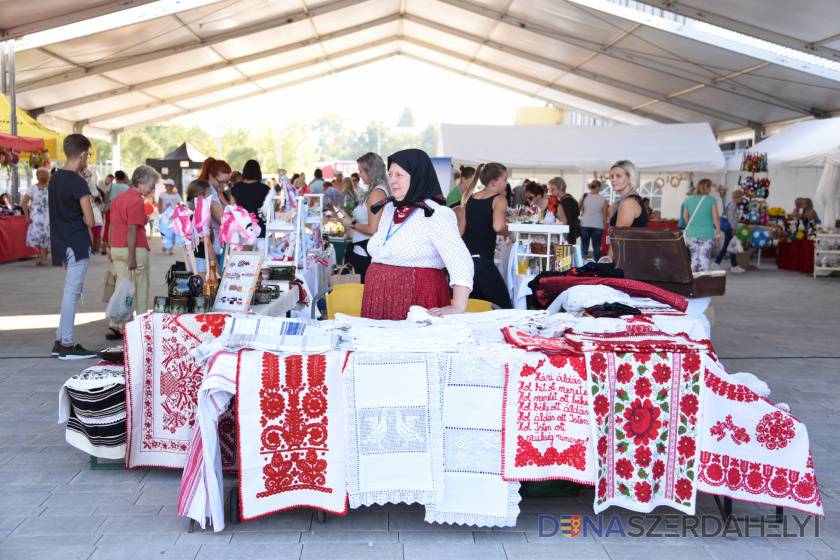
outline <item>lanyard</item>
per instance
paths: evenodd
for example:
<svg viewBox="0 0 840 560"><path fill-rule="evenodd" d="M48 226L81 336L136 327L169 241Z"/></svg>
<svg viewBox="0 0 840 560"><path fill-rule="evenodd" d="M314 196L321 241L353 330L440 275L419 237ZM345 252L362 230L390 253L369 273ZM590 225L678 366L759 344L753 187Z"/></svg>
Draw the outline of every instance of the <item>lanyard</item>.
<svg viewBox="0 0 840 560"><path fill-rule="evenodd" d="M619 202L610 219L617 214L621 204L626 197L632 192L631 188L619 201Z"/></svg>
<svg viewBox="0 0 840 560"><path fill-rule="evenodd" d="M415 208L403 222L391 233L391 230L393 226L393 220L389 226L383 246L401 229L403 225L405 225L416 212L420 208Z"/></svg>

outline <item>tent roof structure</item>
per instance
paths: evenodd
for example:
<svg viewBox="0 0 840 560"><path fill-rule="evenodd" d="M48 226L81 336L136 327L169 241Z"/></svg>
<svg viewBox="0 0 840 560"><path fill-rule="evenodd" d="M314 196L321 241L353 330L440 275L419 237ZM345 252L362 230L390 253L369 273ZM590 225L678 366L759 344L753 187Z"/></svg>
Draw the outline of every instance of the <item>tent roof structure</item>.
<svg viewBox="0 0 840 560"><path fill-rule="evenodd" d="M840 113L840 37L831 17L836 0L809 0L808 10L776 0L770 9L763 0L648 1L639 4L645 11L626 6L633 0L223 0L153 19L129 22L125 26L17 52L17 103L44 123L67 132L75 130L102 137L284 88L394 56L404 56L616 124L644 124L707 122L715 133L760 129L767 124L825 117ZM31 0L23 11L19 2L0 3L0 21L7 38L51 27L84 14L106 13L147 3L141 0L74 2L73 13L57 0ZM700 31L681 15L661 12L661 8L757 38L723 34L710 41L698 39ZM783 46L777 53L756 48L759 39ZM57 14L52 19L38 20L42 13Z"/></svg>
<svg viewBox="0 0 840 560"><path fill-rule="evenodd" d="M725 161L709 125L703 123L687 124L646 125L626 127L574 126L529 126L463 125L441 124L441 133L444 151L454 162L474 165L489 161L503 161L515 170L532 170L543 173L606 171L615 162L621 159L630 159L641 172L661 172L701 170L707 172L724 171Z"/></svg>
<svg viewBox="0 0 840 560"><path fill-rule="evenodd" d="M810 121L796 123L776 134L756 144L752 147L750 151L767 154L769 168L804 167L823 167L832 157L836 161L840 161L840 119L826 119L828 120ZM728 162L727 167L728 171L736 171L740 169L740 161L733 159Z"/></svg>

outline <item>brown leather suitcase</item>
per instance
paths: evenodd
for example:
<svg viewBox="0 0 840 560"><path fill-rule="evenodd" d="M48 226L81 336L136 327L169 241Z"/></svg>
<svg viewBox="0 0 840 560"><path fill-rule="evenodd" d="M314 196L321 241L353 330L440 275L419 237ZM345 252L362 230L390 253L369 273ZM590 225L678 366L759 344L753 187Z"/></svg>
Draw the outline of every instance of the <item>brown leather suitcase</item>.
<svg viewBox="0 0 840 560"><path fill-rule="evenodd" d="M616 267L623 270L626 278L645 282L680 295L693 298L725 295L726 274L694 277L691 270L689 251L683 239L683 231L675 229L643 228L622 228L610 228L609 234L612 245Z"/></svg>

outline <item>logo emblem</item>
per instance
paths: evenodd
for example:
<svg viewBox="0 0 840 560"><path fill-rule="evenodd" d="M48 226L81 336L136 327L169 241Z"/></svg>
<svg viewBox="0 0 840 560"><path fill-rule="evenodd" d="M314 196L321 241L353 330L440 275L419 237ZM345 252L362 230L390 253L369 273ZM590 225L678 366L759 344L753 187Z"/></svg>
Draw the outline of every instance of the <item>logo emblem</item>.
<svg viewBox="0 0 840 560"><path fill-rule="evenodd" d="M560 521L560 532L567 537L576 537L581 531L581 515L576 515L574 516L561 516Z"/></svg>

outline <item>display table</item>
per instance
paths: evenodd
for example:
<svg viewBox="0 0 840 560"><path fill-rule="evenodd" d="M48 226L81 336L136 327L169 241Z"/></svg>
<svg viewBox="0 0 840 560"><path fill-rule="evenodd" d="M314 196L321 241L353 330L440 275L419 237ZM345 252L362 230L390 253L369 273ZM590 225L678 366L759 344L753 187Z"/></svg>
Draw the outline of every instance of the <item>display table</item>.
<svg viewBox="0 0 840 560"><path fill-rule="evenodd" d="M278 298L272 300L271 303L262 305L252 304L250 309L250 313L263 316L275 317L279 317L296 308L303 309L305 306L297 304L300 298L299 286L293 286L288 290L280 294Z"/></svg>
<svg viewBox="0 0 840 560"><path fill-rule="evenodd" d="M777 247L777 266L779 269L795 271L805 274L811 274L814 270L814 256L815 242L812 240L804 239L798 242L780 241Z"/></svg>
<svg viewBox="0 0 840 560"><path fill-rule="evenodd" d="M13 261L39 255L37 248L26 247L26 237L28 226L25 216L20 216L0 216L0 263Z"/></svg>

